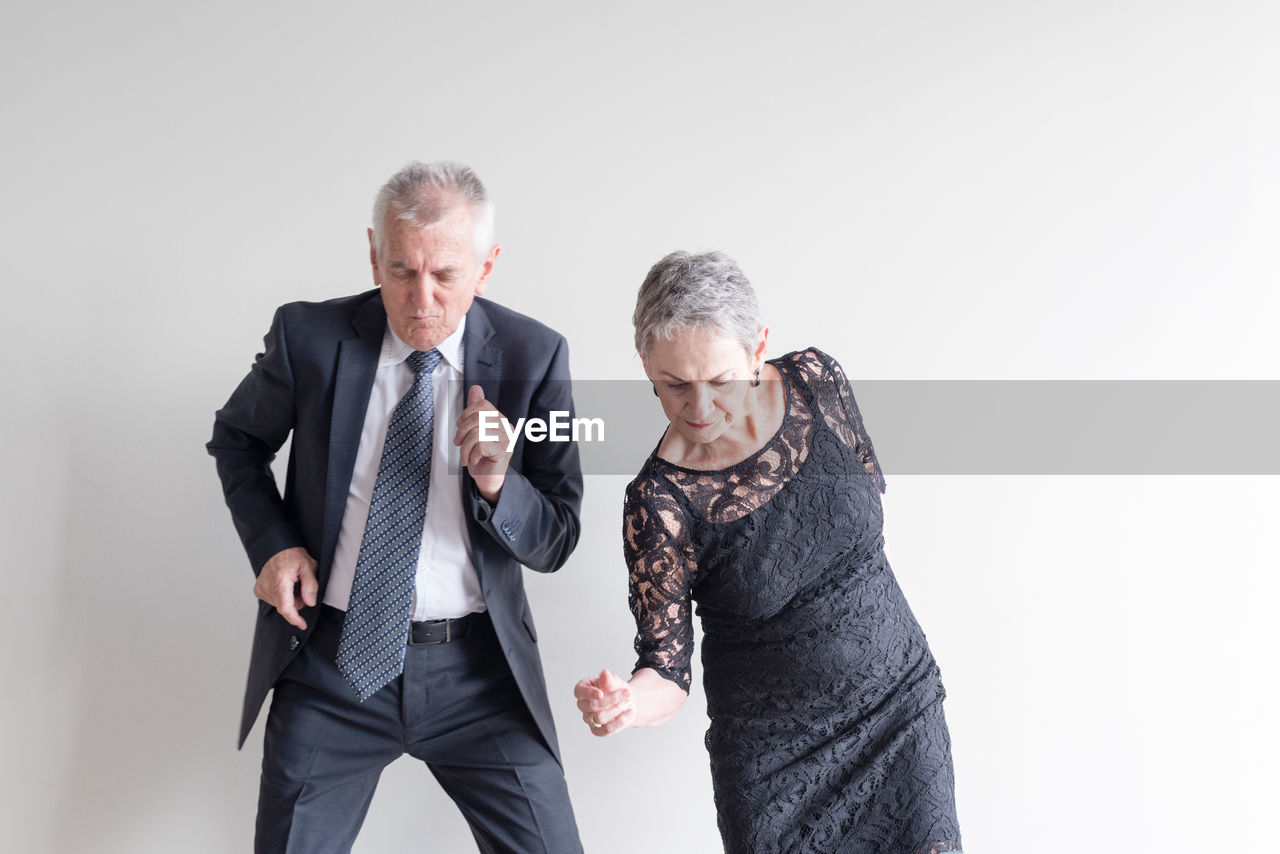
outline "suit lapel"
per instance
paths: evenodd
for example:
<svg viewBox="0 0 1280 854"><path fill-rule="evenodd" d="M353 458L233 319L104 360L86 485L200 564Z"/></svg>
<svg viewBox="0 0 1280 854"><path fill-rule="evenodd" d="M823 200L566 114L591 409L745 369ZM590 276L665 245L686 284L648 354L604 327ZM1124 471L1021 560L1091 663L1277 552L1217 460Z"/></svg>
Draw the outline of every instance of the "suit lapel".
<svg viewBox="0 0 1280 854"><path fill-rule="evenodd" d="M503 353L494 336L494 331L481 300L476 299L468 312L464 336L464 378L463 401L465 405L470 385L480 384L487 399L497 404L503 357Z"/></svg>
<svg viewBox="0 0 1280 854"><path fill-rule="evenodd" d="M339 341L330 428L328 466L326 485L323 547L319 566L326 575L331 563L340 528L369 399L376 372L385 331L386 317L380 298L375 294L359 306L351 322L352 336ZM322 592L327 579L322 577L320 581Z"/></svg>
<svg viewBox="0 0 1280 854"><path fill-rule="evenodd" d="M468 312L463 337L464 360L462 402L465 409L470 387L477 384L481 386L487 399L497 406L500 392L499 384L502 368L503 352L495 338L494 331L485 311L484 300L476 298ZM471 540L473 560L483 593L485 585L483 551L480 544L487 538L472 521L468 512L468 533ZM470 507L472 503L470 476L460 471L459 483L463 507Z"/></svg>

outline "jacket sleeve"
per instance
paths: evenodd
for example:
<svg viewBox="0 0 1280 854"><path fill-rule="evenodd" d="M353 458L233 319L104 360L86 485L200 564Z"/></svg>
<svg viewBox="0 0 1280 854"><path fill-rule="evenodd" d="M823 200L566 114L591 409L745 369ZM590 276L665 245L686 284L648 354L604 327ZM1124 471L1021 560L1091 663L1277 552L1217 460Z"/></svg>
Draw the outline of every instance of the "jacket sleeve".
<svg viewBox="0 0 1280 854"><path fill-rule="evenodd" d="M264 338L264 351L258 354L250 371L216 415L212 437L206 447L215 460L227 504L255 575L269 558L283 549L303 545L290 521L270 465L294 427L296 412L296 399L287 343L285 308L277 310L270 329Z"/></svg>
<svg viewBox="0 0 1280 854"><path fill-rule="evenodd" d="M521 438L523 451L519 471L514 466L507 471L498 502L491 506L479 495L473 482L468 488L469 513L505 552L520 563L538 572L553 572L563 565L577 544L580 531L579 512L583 488L577 444L571 441L528 442ZM558 341L547 370L531 398L527 413L503 413L510 420L520 417L550 419L551 412L568 412L570 420L574 417L567 344L561 336Z"/></svg>

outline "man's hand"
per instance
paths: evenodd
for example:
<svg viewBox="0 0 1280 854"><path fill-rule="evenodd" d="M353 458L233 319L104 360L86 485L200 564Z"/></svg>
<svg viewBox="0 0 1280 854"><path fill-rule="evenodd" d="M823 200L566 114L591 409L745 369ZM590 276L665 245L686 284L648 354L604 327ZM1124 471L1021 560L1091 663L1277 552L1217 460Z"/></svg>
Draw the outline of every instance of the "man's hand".
<svg viewBox="0 0 1280 854"><path fill-rule="evenodd" d="M468 469L481 495L491 503L496 503L501 491L511 456L509 436L512 429L510 424L484 396L483 389L478 385L472 385L469 390L467 405L458 420L453 444L460 446L460 464ZM489 441L481 441L480 413L488 411L497 415L487 417Z"/></svg>
<svg viewBox="0 0 1280 854"><path fill-rule="evenodd" d="M317 563L303 547L295 547L278 552L267 561L259 574L253 590L255 596L275 607L288 623L304 631L308 626L298 612L298 596L306 606L313 606L317 603L318 582L315 570Z"/></svg>

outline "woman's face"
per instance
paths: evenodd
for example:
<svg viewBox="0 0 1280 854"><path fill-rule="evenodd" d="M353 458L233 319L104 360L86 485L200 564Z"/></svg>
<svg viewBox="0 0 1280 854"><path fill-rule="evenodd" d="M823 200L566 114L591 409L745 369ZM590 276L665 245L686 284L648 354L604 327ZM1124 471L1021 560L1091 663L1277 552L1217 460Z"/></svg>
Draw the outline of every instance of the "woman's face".
<svg viewBox="0 0 1280 854"><path fill-rule="evenodd" d="M656 340L643 360L646 373L654 385L665 414L675 429L689 442L700 444L716 441L734 422L741 420L756 369L763 358L764 342L762 337L757 355L748 354L741 343L714 330L681 331L671 340Z"/></svg>

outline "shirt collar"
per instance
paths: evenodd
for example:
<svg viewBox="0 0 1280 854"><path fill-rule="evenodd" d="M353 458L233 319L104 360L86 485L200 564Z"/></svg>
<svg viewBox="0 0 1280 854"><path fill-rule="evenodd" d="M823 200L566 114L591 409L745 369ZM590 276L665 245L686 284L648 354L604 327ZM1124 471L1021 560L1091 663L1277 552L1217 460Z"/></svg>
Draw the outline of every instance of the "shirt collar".
<svg viewBox="0 0 1280 854"><path fill-rule="evenodd" d="M453 369L461 373L463 369L463 335L466 324L466 316L464 315L455 331L437 346L444 362ZM405 361L414 348L402 341L394 332L388 322L386 329L378 366L383 367L397 365Z"/></svg>

